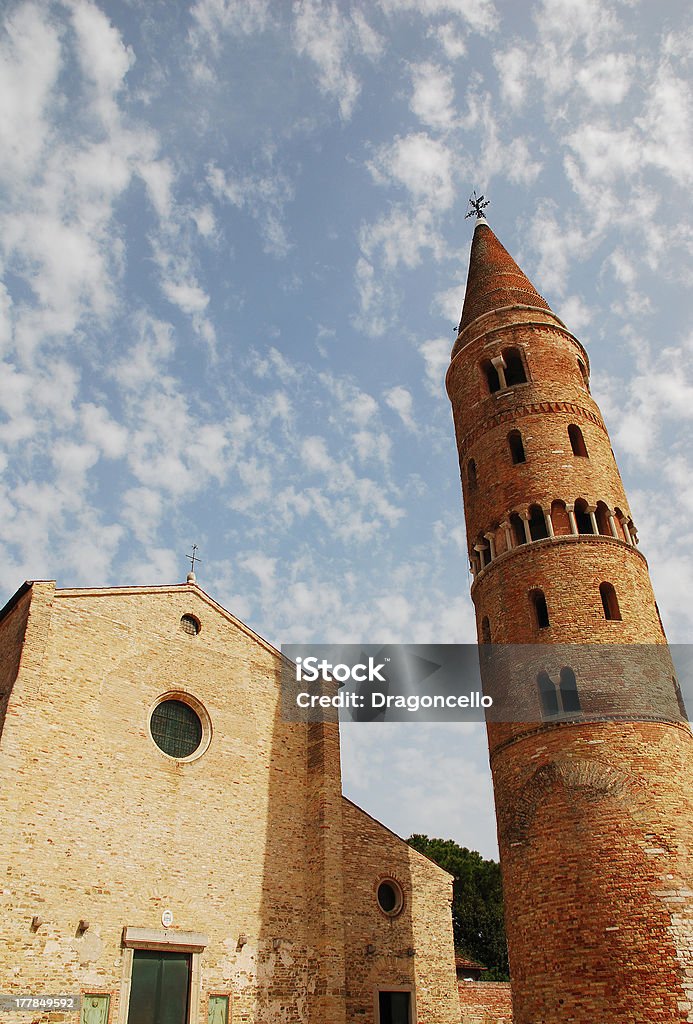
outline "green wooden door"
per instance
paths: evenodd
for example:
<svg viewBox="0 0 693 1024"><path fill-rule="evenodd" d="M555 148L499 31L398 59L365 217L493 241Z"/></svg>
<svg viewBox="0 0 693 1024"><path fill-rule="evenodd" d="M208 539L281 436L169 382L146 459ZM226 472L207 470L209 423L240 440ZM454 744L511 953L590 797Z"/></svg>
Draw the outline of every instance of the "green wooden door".
<svg viewBox="0 0 693 1024"><path fill-rule="evenodd" d="M128 1020L128 1024L187 1024L189 1002L191 958L189 954L151 950L134 950Z"/></svg>

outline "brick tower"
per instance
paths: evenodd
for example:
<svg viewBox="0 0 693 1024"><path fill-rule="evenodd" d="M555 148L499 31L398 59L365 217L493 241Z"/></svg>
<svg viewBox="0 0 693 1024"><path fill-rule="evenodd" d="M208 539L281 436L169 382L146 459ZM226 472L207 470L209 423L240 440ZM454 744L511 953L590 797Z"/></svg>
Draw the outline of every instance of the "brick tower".
<svg viewBox="0 0 693 1024"><path fill-rule="evenodd" d="M693 1021L693 739L671 664L652 588L606 429L589 389L589 362L585 350L548 306L480 216L475 227L463 311L447 377L460 462L478 634L488 665L495 659L518 708L513 721L487 723L504 888L515 1024L669 1024Z"/></svg>

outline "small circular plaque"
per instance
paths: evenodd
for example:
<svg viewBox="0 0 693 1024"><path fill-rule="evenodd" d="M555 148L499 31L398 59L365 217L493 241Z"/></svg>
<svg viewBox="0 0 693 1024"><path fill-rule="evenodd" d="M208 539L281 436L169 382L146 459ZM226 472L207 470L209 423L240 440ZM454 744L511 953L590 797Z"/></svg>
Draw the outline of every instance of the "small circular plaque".
<svg viewBox="0 0 693 1024"><path fill-rule="evenodd" d="M172 911L167 909L163 912L161 917L162 925L166 928L170 927L173 923L173 915Z"/></svg>

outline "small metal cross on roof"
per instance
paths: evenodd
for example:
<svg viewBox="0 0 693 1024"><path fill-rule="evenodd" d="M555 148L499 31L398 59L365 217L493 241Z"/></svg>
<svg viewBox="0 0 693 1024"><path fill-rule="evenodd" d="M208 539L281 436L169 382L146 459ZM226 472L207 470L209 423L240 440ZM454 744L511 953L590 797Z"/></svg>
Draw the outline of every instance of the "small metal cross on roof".
<svg viewBox="0 0 693 1024"><path fill-rule="evenodd" d="M201 562L201 559L198 558L196 554L198 547L195 543L192 546L192 553L186 556L191 562L191 572L195 573L194 572L195 564L197 562Z"/></svg>
<svg viewBox="0 0 693 1024"><path fill-rule="evenodd" d="M477 197L475 189L469 200L470 209L465 216L465 219L470 217L476 214L476 218L481 218L484 216L483 211L491 202L485 199L484 194Z"/></svg>

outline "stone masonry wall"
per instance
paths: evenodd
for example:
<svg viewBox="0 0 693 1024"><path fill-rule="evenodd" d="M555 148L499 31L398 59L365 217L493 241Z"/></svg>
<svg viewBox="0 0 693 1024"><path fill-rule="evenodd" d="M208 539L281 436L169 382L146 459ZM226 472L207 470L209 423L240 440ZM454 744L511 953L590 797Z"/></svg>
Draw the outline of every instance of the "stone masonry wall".
<svg viewBox="0 0 693 1024"><path fill-rule="evenodd" d="M314 881L308 874L309 848L322 841L309 811L306 728L280 721L276 654L191 585L168 589L89 592L35 588L21 669L13 691L0 751L0 777L14 781L0 790L1 860L7 866L0 897L0 991L59 992L99 991L111 993L111 1020L118 1021L123 962L121 935L124 925L160 929L163 909L173 910L174 929L204 933L209 942L201 958L199 1020L205 1020L207 993L232 993L233 1021L334 1022L312 1010L311 992L316 987L331 996L323 968L327 945L331 964L342 957L331 934L306 911L306 895ZM148 716L157 697L169 690L189 692L204 704L212 723L212 742L203 757L187 763L168 758L155 745L148 732ZM197 616L203 626L198 636L184 634L179 621L185 612ZM338 744L329 759L327 770L338 773ZM30 929L34 914L44 919L37 932ZM89 920L87 932L77 935L79 919Z"/></svg>

